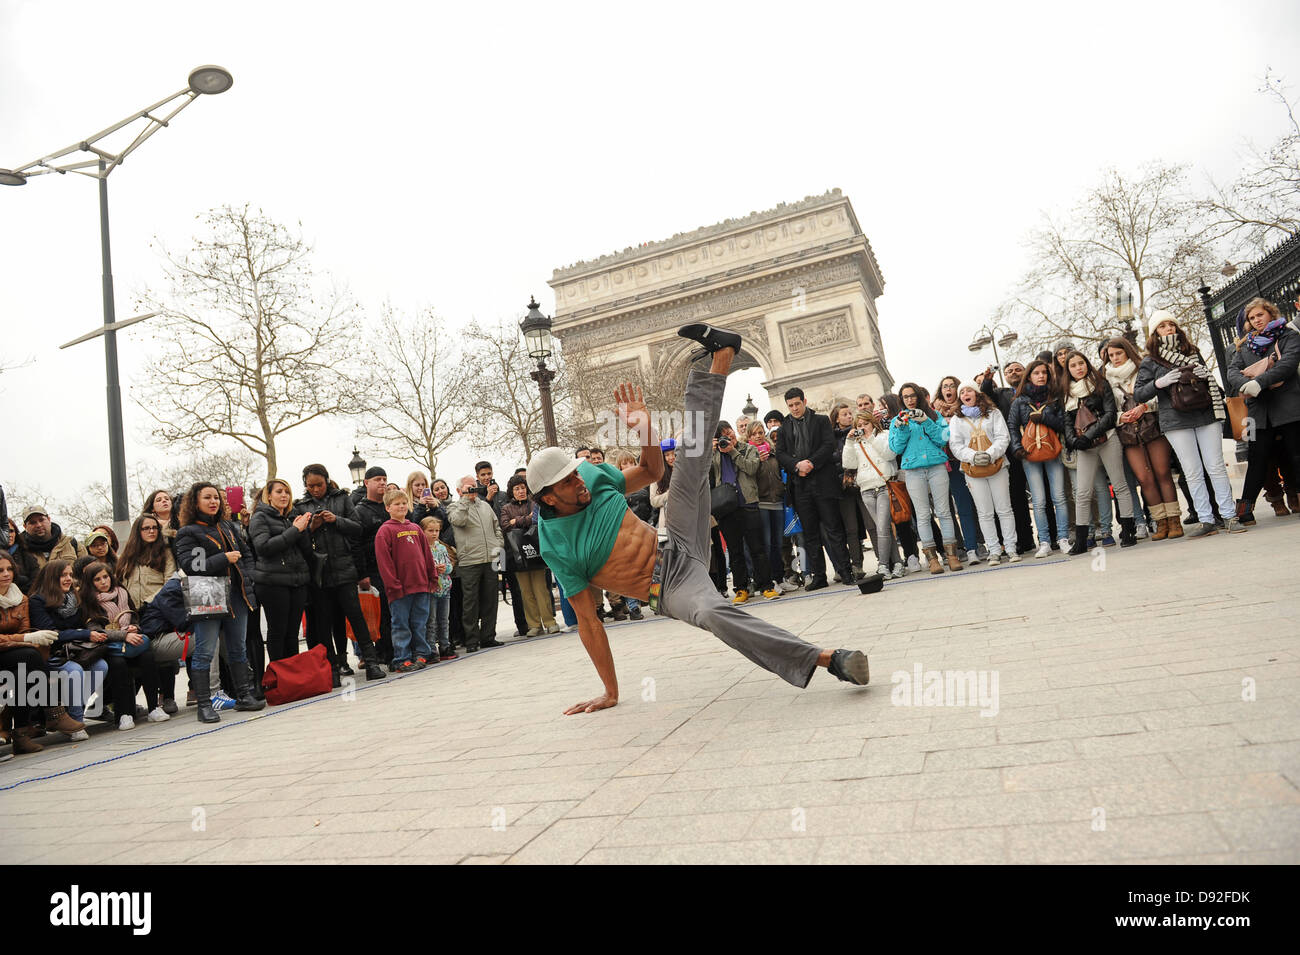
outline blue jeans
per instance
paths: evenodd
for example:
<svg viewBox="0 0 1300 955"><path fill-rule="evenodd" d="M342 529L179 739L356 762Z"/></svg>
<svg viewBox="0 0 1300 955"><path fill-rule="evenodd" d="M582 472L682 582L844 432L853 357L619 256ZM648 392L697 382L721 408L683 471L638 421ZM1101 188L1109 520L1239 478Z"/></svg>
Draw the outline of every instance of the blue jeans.
<svg viewBox="0 0 1300 955"><path fill-rule="evenodd" d="M565 622L566 627L571 627L577 624L577 619L576 615L564 594L562 585L556 579L556 587L559 594L561 614Z"/></svg>
<svg viewBox="0 0 1300 955"><path fill-rule="evenodd" d="M194 622L194 646L192 667L199 672L208 670L218 652L218 641L223 638L228 660L234 673L236 664L247 663L246 629L249 611L236 588L232 588L231 603L235 616L220 618L206 618Z"/></svg>
<svg viewBox="0 0 1300 955"><path fill-rule="evenodd" d="M936 547L930 522L932 516L938 521L944 541L956 541L949 501L949 478L946 465L940 464L928 467L906 469L902 472L911 499L921 542L924 547ZM933 498L933 512L930 506Z"/></svg>
<svg viewBox="0 0 1300 955"><path fill-rule="evenodd" d="M427 592L409 594L389 603L392 624L393 666L412 660L412 655L427 658L432 654L425 636L430 611L429 606L431 595Z"/></svg>
<svg viewBox="0 0 1300 955"><path fill-rule="evenodd" d="M431 652L435 648L442 652L450 652L449 633L450 593L442 596L430 594L430 609L426 633L426 642Z"/></svg>
<svg viewBox="0 0 1300 955"><path fill-rule="evenodd" d="M69 696L57 698L57 702L66 704L67 711L74 720L82 721L86 711L86 705L92 693L99 693L91 715L98 715L103 711L104 699L104 691L108 667L107 661L101 658L86 668L74 662L66 662L56 668L56 673L64 675L60 678L52 676L51 683L68 687Z"/></svg>
<svg viewBox="0 0 1300 955"><path fill-rule="evenodd" d="M1033 501L1034 519L1040 543L1050 543L1048 519L1048 495L1050 486L1050 499L1055 511L1056 526L1059 535L1063 538L1067 535L1069 526L1064 485L1064 467L1059 458L1044 462L1022 461Z"/></svg>
<svg viewBox="0 0 1300 955"><path fill-rule="evenodd" d="M951 496L956 505L966 551L974 551L977 547L977 516L973 498L968 488L965 474L958 465L953 465L953 469L948 473Z"/></svg>

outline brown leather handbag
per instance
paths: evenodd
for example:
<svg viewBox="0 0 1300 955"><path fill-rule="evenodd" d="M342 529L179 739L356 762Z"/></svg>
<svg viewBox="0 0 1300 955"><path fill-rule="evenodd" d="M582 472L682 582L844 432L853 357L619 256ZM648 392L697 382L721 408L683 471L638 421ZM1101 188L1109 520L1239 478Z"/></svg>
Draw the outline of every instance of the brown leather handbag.
<svg viewBox="0 0 1300 955"><path fill-rule="evenodd" d="M1054 429L1041 421L1035 421L1031 419L1022 428L1022 447L1025 452L1025 460L1036 463L1040 463L1054 460L1060 456L1062 449L1060 437ZM1039 406L1034 410L1041 410L1044 406Z"/></svg>
<svg viewBox="0 0 1300 955"><path fill-rule="evenodd" d="M912 518L912 504L905 483L901 481L885 479L886 487L889 498L891 524L904 524L910 522ZM883 479L883 474L870 457L861 441L856 442L864 459L869 463L879 476Z"/></svg>

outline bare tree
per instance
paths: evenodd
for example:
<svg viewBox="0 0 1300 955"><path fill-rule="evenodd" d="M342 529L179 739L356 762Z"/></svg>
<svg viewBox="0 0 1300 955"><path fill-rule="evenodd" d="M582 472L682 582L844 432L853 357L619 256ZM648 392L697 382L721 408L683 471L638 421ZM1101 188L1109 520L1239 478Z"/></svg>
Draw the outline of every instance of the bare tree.
<svg viewBox="0 0 1300 955"><path fill-rule="evenodd" d="M1101 180L1070 213L1058 219L1044 214L1044 225L1027 238L1032 264L1001 308L999 316L1021 327L1025 344L1031 348L1051 347L1064 336L1092 343L1124 332L1113 302L1118 280L1134 295L1139 335L1146 338L1145 315L1158 308L1173 313L1195 341L1206 339L1205 319L1196 292L1205 276L1216 270L1217 252L1205 232L1203 212L1186 191L1186 167L1157 164L1146 165L1135 179L1110 168Z"/></svg>
<svg viewBox="0 0 1300 955"><path fill-rule="evenodd" d="M600 435L609 431L614 409L613 394L618 385L629 382L641 390L657 434L664 438L679 430L684 412L684 394L689 365L686 359L665 349L652 366L606 361L599 350L564 346L564 354L567 376L561 433L574 445L604 440Z"/></svg>
<svg viewBox="0 0 1300 955"><path fill-rule="evenodd" d="M1284 133L1265 150L1248 143L1246 165L1240 176L1226 187L1211 183L1215 194L1201 204L1210 216L1206 227L1213 238L1231 237L1242 257L1262 254L1270 244L1284 239L1300 229L1300 122L1296 115L1296 104L1287 96L1287 89L1279 76L1267 70L1258 91L1277 100L1286 116Z"/></svg>
<svg viewBox="0 0 1300 955"><path fill-rule="evenodd" d="M200 448L213 439L230 439L264 459L268 478L277 474L276 438L319 417L352 412L354 399L349 393L350 337L354 327L352 305L342 293L331 290L318 301L313 295L313 276L307 260L311 250L302 237L246 206L215 209L205 215L206 237L197 238L194 250L184 255L165 254L169 294L145 293L146 304L162 314L152 335L166 357L154 363L138 386L137 403L154 419L153 435L163 444Z"/></svg>
<svg viewBox="0 0 1300 955"><path fill-rule="evenodd" d="M440 454L462 437L461 432L474 420L480 392L473 354L467 354L448 327L429 309L410 319L385 306L370 387L366 388L365 411L359 433L371 438L385 452L403 460L418 461L434 479Z"/></svg>
<svg viewBox="0 0 1300 955"><path fill-rule="evenodd" d="M527 461L533 453L546 445L542 410L538 386L529 376L536 364L529 357L518 326L508 322L496 327L485 327L475 322L466 330L466 339L477 344L474 366L475 381L470 432L481 449L523 454L523 461ZM567 399L569 375L565 374L562 357L555 355L559 368L552 386L552 407L557 407Z"/></svg>

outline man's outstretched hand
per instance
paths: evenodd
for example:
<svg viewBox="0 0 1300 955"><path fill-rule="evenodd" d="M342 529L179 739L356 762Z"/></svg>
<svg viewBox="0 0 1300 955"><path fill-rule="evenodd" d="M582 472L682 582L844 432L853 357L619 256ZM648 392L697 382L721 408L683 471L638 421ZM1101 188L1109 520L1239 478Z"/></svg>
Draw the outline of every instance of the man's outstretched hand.
<svg viewBox="0 0 1300 955"><path fill-rule="evenodd" d="M617 697L611 697L607 694L602 694L601 696L591 700L578 703L566 710L564 715L572 715L580 713L588 713L615 706L618 702Z"/></svg>
<svg viewBox="0 0 1300 955"><path fill-rule="evenodd" d="M641 390L628 383L617 386L614 395L618 416L628 430L637 435L639 445L644 447L649 445L651 436L651 421Z"/></svg>

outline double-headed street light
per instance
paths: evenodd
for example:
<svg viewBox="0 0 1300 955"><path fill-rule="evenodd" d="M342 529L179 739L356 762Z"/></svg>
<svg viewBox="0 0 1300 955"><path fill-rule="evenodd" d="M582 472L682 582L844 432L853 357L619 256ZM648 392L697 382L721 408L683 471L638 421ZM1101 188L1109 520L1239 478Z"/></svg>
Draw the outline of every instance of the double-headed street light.
<svg viewBox="0 0 1300 955"><path fill-rule="evenodd" d="M550 385L556 373L546 367L545 359L551 355L551 332L553 320L540 312L540 306L531 295L527 314L520 324L530 358L537 360L537 367L529 376L538 383L542 407L545 437L548 446L556 446L558 442L553 412Z"/></svg>
<svg viewBox="0 0 1300 955"><path fill-rule="evenodd" d="M113 516L115 522L129 520L122 412L115 333L119 330L157 314L152 313L117 322L115 316L108 219L107 178L130 154L161 128L165 127L187 106L201 95L215 95L227 91L234 84L231 74L221 66L199 66L189 74L187 87L99 132L63 149L13 169L0 169L0 185L21 186L37 175L76 173L99 179L99 195L104 323L102 327L65 344L63 348L103 335L105 347ZM114 154L96 145L99 141L141 120L147 120L147 124L124 149ZM66 156L88 152L92 157L60 162Z"/></svg>
<svg viewBox="0 0 1300 955"><path fill-rule="evenodd" d="M991 323L978 329L967 349L972 352L979 352L983 348L992 344L997 374L1002 381L1004 388L1006 383L1001 362L997 350L998 346L1006 348L1018 340L1018 333L1001 324ZM995 336L1000 336L995 343Z"/></svg>

